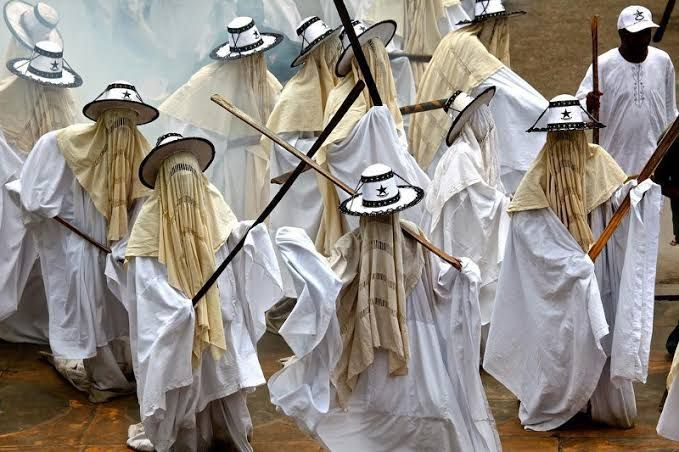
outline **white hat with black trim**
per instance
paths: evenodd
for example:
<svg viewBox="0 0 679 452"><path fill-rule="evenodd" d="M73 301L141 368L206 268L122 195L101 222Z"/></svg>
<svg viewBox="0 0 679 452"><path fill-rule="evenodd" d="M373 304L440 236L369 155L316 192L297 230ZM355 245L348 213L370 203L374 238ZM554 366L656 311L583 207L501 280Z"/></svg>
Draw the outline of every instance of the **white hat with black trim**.
<svg viewBox="0 0 679 452"><path fill-rule="evenodd" d="M302 47L299 56L292 62L291 67L296 67L302 64L311 51L330 38L337 35L341 31L341 27L334 29L328 27L326 23L317 16L312 16L304 19L298 27L296 31L297 35L302 39Z"/></svg>
<svg viewBox="0 0 679 452"><path fill-rule="evenodd" d="M143 160L139 169L139 177L142 184L149 188L154 189L159 171L164 161L171 156L179 153L186 152L193 154L196 158L201 169L204 172L210 167L215 155L215 149L213 144L207 139L198 137L184 137L178 133L168 133L158 138L156 145Z"/></svg>
<svg viewBox="0 0 679 452"><path fill-rule="evenodd" d="M507 11L502 0L476 0L475 7L475 17L470 21L462 21L457 24L479 23L487 20L526 14L526 11Z"/></svg>
<svg viewBox="0 0 679 452"><path fill-rule="evenodd" d="M473 97L462 91L457 91L449 98L444 107L444 111L453 119L452 123L446 138L447 145L451 146L463 129L464 125L469 121L475 111L480 107L484 105L488 105L495 95L496 89L494 86L486 89L477 96Z"/></svg>
<svg viewBox="0 0 679 452"><path fill-rule="evenodd" d="M535 123L527 132L577 131L601 128L606 126L592 117L582 106L580 102L575 96L563 94L555 97L550 100L548 108L543 112Z"/></svg>
<svg viewBox="0 0 679 452"><path fill-rule="evenodd" d="M22 0L9 0L4 7L4 15L5 21L12 35L24 46L29 49L33 49L36 43L42 41L50 41L58 43L63 48L63 40L61 34L56 28L59 22L59 14L53 7L45 3L41 2L32 5Z"/></svg>
<svg viewBox="0 0 679 452"><path fill-rule="evenodd" d="M424 198L424 192L422 188L411 185L389 167L382 164L375 164L368 167L363 171L356 195L351 197L340 204L340 209L344 214L356 216L370 216L389 215L409 208L419 203ZM406 185L397 185L397 178L403 181Z"/></svg>
<svg viewBox="0 0 679 452"><path fill-rule="evenodd" d="M385 47L391 42L396 32L397 26L395 21L389 20L378 22L369 27L360 20L353 20L352 25L361 47L374 38L378 38L384 43ZM346 30L342 30L340 37L343 46L343 50L338 60L336 67L336 76L343 77L351 71L351 62L354 57L354 52L349 40Z"/></svg>
<svg viewBox="0 0 679 452"><path fill-rule="evenodd" d="M16 58L7 62L7 67L10 72L20 77L43 85L61 88L71 88L81 86L83 82L82 78L77 74L63 58L63 49L61 45L55 42L49 41L41 41L36 44L30 57L26 58Z"/></svg>
<svg viewBox="0 0 679 452"><path fill-rule="evenodd" d="M269 50L278 45L284 39L282 35L275 33L260 33L253 19L249 17L244 16L233 19L227 26L227 30L229 34L229 40L211 51L210 58L217 60L235 60Z"/></svg>
<svg viewBox="0 0 679 452"><path fill-rule="evenodd" d="M84 116L96 122L100 115L107 110L116 109L123 109L132 110L137 113L137 125L143 125L151 122L158 118L159 114L158 110L154 107L145 103L134 85L126 81L115 81L107 86L107 88L93 101L87 104L83 109Z"/></svg>
<svg viewBox="0 0 679 452"><path fill-rule="evenodd" d="M623 9L619 16L617 27L619 31L623 29L631 33L636 33L649 28L658 28L659 26L653 22L652 14L650 10L642 6L632 5L634 6L629 6Z"/></svg>

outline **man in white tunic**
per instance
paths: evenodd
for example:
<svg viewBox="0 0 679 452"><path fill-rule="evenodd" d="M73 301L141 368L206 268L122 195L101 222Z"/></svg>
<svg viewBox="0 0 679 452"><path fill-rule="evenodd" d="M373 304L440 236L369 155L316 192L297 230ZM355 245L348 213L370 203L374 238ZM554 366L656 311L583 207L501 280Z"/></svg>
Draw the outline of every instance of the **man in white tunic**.
<svg viewBox="0 0 679 452"><path fill-rule="evenodd" d="M576 96L586 102L589 111L600 110L600 120L608 126L600 134L601 145L608 150L625 172L630 175L638 174L655 150L657 139L677 116L675 85L675 70L670 57L666 52L651 46L652 29L658 26L653 23L650 10L641 6L629 6L622 11L618 20L618 28L621 42L620 46L605 53L599 57L599 90L604 93L600 101L598 94L592 92L593 72L590 66Z"/></svg>
<svg viewBox="0 0 679 452"><path fill-rule="evenodd" d="M227 25L229 41L214 49L210 56L217 61L202 68L160 106L160 111L167 116L169 129L176 130L186 136L199 136L210 140L216 147L215 161L208 173L210 180L220 191L239 219L254 219L262 211L269 198L269 155L260 144L260 135L209 100L213 94L219 94L260 123L266 123L282 86L267 69L263 53L277 45L284 38L280 35L259 32L252 18L239 16Z"/></svg>
<svg viewBox="0 0 679 452"><path fill-rule="evenodd" d="M316 157L317 162L328 167L332 173L353 187L359 183L360 173L365 166L378 162L388 164L401 177L412 181L425 188L429 186L429 179L409 153L403 127L403 119L396 100L397 95L388 55L385 47L395 34L396 24L392 21L379 22L369 27L361 21L353 21L354 29L364 53L383 105L375 106L369 92L365 89L330 135ZM327 255L338 239L358 225L356 221L348 221L339 214L337 204L348 196L339 191L324 178L317 175L319 188L323 202L323 214L316 240L317 247L321 253ZM363 78L347 36L344 32L341 36L343 48L334 72L342 79L329 95L326 105L324 124L329 122L358 80ZM418 206L406 212L407 219L416 222L420 222L423 209Z"/></svg>
<svg viewBox="0 0 679 452"><path fill-rule="evenodd" d="M468 256L479 266L481 273L479 299L482 325L486 327L491 319L496 287L503 256L509 220L506 210L509 204L509 198L504 192L500 177L497 143L497 130L488 106L496 90L490 88L475 99L461 91L451 98L446 108L453 118L451 126L441 145L438 163L432 166L431 176L432 180L425 198L426 215L423 222L433 243L452 256ZM488 329L484 328L484 337Z"/></svg>
<svg viewBox="0 0 679 452"><path fill-rule="evenodd" d="M150 147L136 126L153 121L159 115L156 109L143 103L134 86L122 81L112 83L99 97L85 106L82 114L96 122L92 124L78 124L48 133L40 138L26 161L21 174L21 200L24 208L29 214L37 242L48 302L49 322L49 341L54 357L72 360L83 360L89 381L87 386L78 388L88 392L92 402L100 402L133 390L133 384L125 377L129 356L120 356L119 340L128 336L128 319L124 307L107 288L104 273L107 255L98 248L52 219L58 216L103 246L111 246L116 262L122 259L134 212L147 192L134 176Z"/></svg>
<svg viewBox="0 0 679 452"><path fill-rule="evenodd" d="M214 159L214 146L203 138L185 138L173 132L160 138L156 147L143 162L139 173L143 184L154 190L145 203L133 228L126 254L128 260L127 287L123 296L130 315L130 334L142 424L130 426L128 445L138 450L179 451L227 450L252 451L249 441L252 425L246 403L246 394L265 382L256 351L256 344L264 332L264 313L282 295L277 260L265 225L259 225L250 232L241 251L194 308L192 298L213 273L218 263L223 261L249 227L249 223L239 223L219 192L203 173Z"/></svg>
<svg viewBox="0 0 679 452"><path fill-rule="evenodd" d="M47 343L47 311L44 290L36 246L23 221L18 197L14 194L23 164L36 141L46 133L72 124L77 113L72 89L62 86L62 79L38 80L32 72L22 75L14 75L7 69L9 75L0 80L0 158L0 241L0 254L6 267L0 280L0 339L13 342ZM8 62L9 68L26 63L27 59L14 58ZM57 46L55 42L46 44Z"/></svg>
<svg viewBox="0 0 679 452"><path fill-rule="evenodd" d="M662 436L675 441L679 441L679 380L677 377L679 374L679 352L675 352L674 358L667 381L667 388L668 392L660 419L657 428L658 434Z"/></svg>
<svg viewBox="0 0 679 452"><path fill-rule="evenodd" d="M424 194L423 189L400 182L388 166L377 164L366 168L361 177L362 193L343 202L341 208L344 213L360 217L360 227L341 238L333 249L329 262L316 252L314 245L300 229L283 228L278 231L277 241L302 296L280 332L296 356L268 381L272 402L331 451L500 451L499 439L478 371L479 360L480 322L478 303L478 269L470 260L463 259L461 272L441 261L404 233L402 228L423 235L416 225L399 220L399 212L420 202Z"/></svg>
<svg viewBox="0 0 679 452"><path fill-rule="evenodd" d="M602 255L593 263L587 253L629 190L624 172L603 148L588 143L584 129L602 126L586 114L575 96L562 95L553 99L548 110L531 129L548 131L547 143L523 180L510 205L510 229L484 359L484 368L520 399L519 419L526 429L544 431L555 429L590 406L592 420L620 428L633 427L636 416L633 382L646 382L653 314L655 270L661 205L660 188L649 180L630 190L632 213L616 232Z"/></svg>

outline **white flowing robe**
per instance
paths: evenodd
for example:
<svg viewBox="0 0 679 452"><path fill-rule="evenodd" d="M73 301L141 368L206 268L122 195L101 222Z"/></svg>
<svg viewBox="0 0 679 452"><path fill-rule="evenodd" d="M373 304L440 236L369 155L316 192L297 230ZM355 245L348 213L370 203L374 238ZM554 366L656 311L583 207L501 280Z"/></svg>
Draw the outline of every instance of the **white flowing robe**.
<svg viewBox="0 0 679 452"><path fill-rule="evenodd" d="M467 125L462 135L448 148L444 139L441 147L444 153L434 168L432 180L425 199L426 212L423 223L433 243L449 254L455 256L467 256L479 266L481 275L479 291L479 299L482 325L490 323L495 296L495 291L501 267L509 225L509 216L506 211L510 200L503 192L501 186L488 184L482 152L476 139L466 139L475 133Z"/></svg>
<svg viewBox="0 0 679 452"><path fill-rule="evenodd" d="M195 323L195 312L189 299L169 285L166 268L154 257L136 257L130 260L124 298L129 309L131 341L141 417L145 432L157 451L178 450L206 450L218 433L226 431L240 451L253 451L247 440L252 428L245 400L246 393L266 382L257 356L256 345L265 331L265 313L282 295L279 271L273 247L266 226L260 225L251 231L242 250L218 279L227 350L217 363L207 349L202 357L200 367L193 369L191 360ZM245 232L250 223L242 222L216 254L216 262L221 263Z"/></svg>
<svg viewBox="0 0 679 452"><path fill-rule="evenodd" d="M106 244L108 226L105 217L98 212L89 195L78 182L57 145L56 132L50 132L39 139L26 161L21 174L21 201L31 220L31 229L36 239L48 302L49 322L49 341L54 357L75 360L95 357L98 347L104 347L114 340L128 335L128 319L124 307L107 287L104 272L107 256L98 249L51 218L59 216L100 243Z"/></svg>
<svg viewBox="0 0 679 452"><path fill-rule="evenodd" d="M478 269L471 261L464 259L462 273L429 255L430 265L426 265L421 280L407 297L407 322L410 335L410 357L407 376L389 377L388 358L386 351L377 350L374 363L360 376L345 411L338 406L330 378L342 351L342 346L335 302L343 285L306 235L297 228L281 228L277 235L277 243L292 274L301 297L280 332L295 354L291 363L268 380L272 403L332 451L500 451L500 442L479 375L480 320L478 306Z"/></svg>
<svg viewBox="0 0 679 452"><path fill-rule="evenodd" d="M679 378L675 377L673 382L669 389L668 395L659 420L657 428L658 434L664 437L675 441L679 441ZM676 366L677 360L679 360L679 356L675 351L675 356L673 366Z"/></svg>
<svg viewBox="0 0 679 452"><path fill-rule="evenodd" d="M512 214L509 234L484 360L484 368L521 400L519 417L525 429L545 431L559 427L592 402L593 420L616 426L629 427L637 414L631 382L646 380L653 315L655 264L658 242L661 201L660 187L648 181L631 190L632 209L627 223L618 229L606 253L594 265L555 214L549 209L523 211ZM592 211L593 231L596 237L626 191L624 186L608 201ZM617 274L604 268L604 261L619 269Z"/></svg>
<svg viewBox="0 0 679 452"><path fill-rule="evenodd" d="M12 189L17 187L25 155L11 148L0 132L0 255L2 259L0 266L0 339L11 342L19 342L41 344L48 344L48 321L47 306L35 241L23 221L23 214L20 201Z"/></svg>
<svg viewBox="0 0 679 452"><path fill-rule="evenodd" d="M617 48L610 50L599 57L599 90L604 93L600 100L600 121L607 126L600 131L601 146L609 152L627 174L634 175L639 173L657 147L657 142L663 132L677 118L675 75L675 70L669 55L660 49L649 47L647 59L642 63L637 64L626 61ZM592 67L590 66L577 92L577 97L585 102L587 94L592 91Z"/></svg>
<svg viewBox="0 0 679 452"><path fill-rule="evenodd" d="M331 173L344 182L353 189L358 186L363 170L373 164L381 163L388 166L397 174L412 184L426 190L430 183L429 179L409 152L406 139L401 130L397 131L392 115L386 106L372 107L356 125L352 131L342 142L329 146L327 158ZM420 221L425 208L420 204L401 212L401 218L416 223ZM347 217L349 229L355 229L359 223L358 217ZM338 189L336 190L341 201L348 199L349 195ZM398 184L404 183L399 179Z"/></svg>

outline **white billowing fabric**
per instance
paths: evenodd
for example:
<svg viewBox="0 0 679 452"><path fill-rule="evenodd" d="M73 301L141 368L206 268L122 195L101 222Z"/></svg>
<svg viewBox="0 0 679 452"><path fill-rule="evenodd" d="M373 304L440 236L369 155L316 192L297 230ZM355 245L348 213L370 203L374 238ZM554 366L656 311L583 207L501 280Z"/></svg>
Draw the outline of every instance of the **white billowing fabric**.
<svg viewBox="0 0 679 452"><path fill-rule="evenodd" d="M675 441L679 441L679 378L675 378L668 390L668 394L658 423L657 430L658 434L664 437ZM675 353L673 367L675 367L679 358L679 354Z"/></svg>
<svg viewBox="0 0 679 452"><path fill-rule="evenodd" d="M439 152L430 167L432 180L425 198L426 212L424 222L432 242L450 255L468 257L479 266L481 274L479 297L482 325L489 324L495 297L495 290L501 267L509 225L509 217L506 211L509 204L509 200L499 179L499 165L496 154L497 133L488 107L482 106L472 117L452 146L448 147L444 138Z"/></svg>
<svg viewBox="0 0 679 452"><path fill-rule="evenodd" d="M216 433L225 429L240 451L252 451L246 439L252 427L245 401L245 392L266 383L257 357L256 344L265 331L265 313L282 295L278 266L270 237L264 225L259 225L249 233L244 247L218 280L228 350L217 363L208 351L203 354L200 367L194 370L191 361L195 322L192 302L169 285L165 267L155 258L136 257L129 261L126 294L131 326L130 333L140 412L145 434L158 451L175 450L204 450ZM243 221L232 233L227 242L216 254L216 261L222 262L250 224ZM141 432L131 429L131 440Z"/></svg>
<svg viewBox="0 0 679 452"><path fill-rule="evenodd" d="M297 27L302 21L302 17L294 0L263 0L264 14L264 21L263 25L282 33L289 39L295 41L299 38L296 32Z"/></svg>
<svg viewBox="0 0 679 452"><path fill-rule="evenodd" d="M102 244L107 244L107 221L97 210L87 192L79 185L57 145L56 132L50 132L39 140L25 162L21 175L21 203L35 223L30 226L36 239L48 302L49 322L49 341L55 358L76 359L93 358L97 353L97 348L106 346L114 339L128 335L128 320L124 307L107 288L104 273L107 258L102 252L55 221L49 219L58 215Z"/></svg>
<svg viewBox="0 0 679 452"><path fill-rule="evenodd" d="M539 153L546 141L546 133L525 133L528 129L549 105L548 101L526 81L508 67L504 66L473 89L472 95L477 95L488 88L496 86L496 93L490 105L498 132L498 146L500 158L502 181L508 194L515 192L523 176Z"/></svg>
<svg viewBox="0 0 679 452"><path fill-rule="evenodd" d="M595 266L550 208L513 213L484 360L484 369L515 394L521 402L519 417L526 430L546 431L559 427L592 402L592 416L595 421L628 428L636 412L631 382L645 382L650 344L656 255L661 201L659 187L649 181L631 191L632 206L628 227L621 227L615 234L615 265L624 270L618 275L595 272ZM597 231L607 211L612 211L626 191L625 186L592 213ZM615 282L620 289L618 297L600 290L612 287ZM531 325L526 325L526 319L535 319Z"/></svg>
<svg viewBox="0 0 679 452"><path fill-rule="evenodd" d="M609 51L599 57L599 90L604 94L600 99L600 121L607 126L600 130L601 145L610 153L627 174L634 175L639 173L657 147L657 141L666 128L677 118L675 76L675 70L669 55L663 51L649 46L647 59L641 64L630 63L624 59L617 48ZM585 103L586 95L592 91L592 69L591 65L576 95Z"/></svg>
<svg viewBox="0 0 679 452"><path fill-rule="evenodd" d="M407 323L411 338L408 376L389 377L387 352L377 349L374 363L360 376L345 411L338 406L330 378L340 356L342 346L335 303L343 285L301 229L283 228L278 231L277 242L294 278L300 296L294 309L280 332L296 356L286 367L270 378L269 387L272 403L297 422L300 428L311 433L329 449L335 451L493 451L502 449L478 372L480 335L480 321L477 298L478 270L471 261L464 259L462 274L428 254L429 263L419 282L407 299Z"/></svg>
<svg viewBox="0 0 679 452"><path fill-rule="evenodd" d="M23 164L22 157L26 156L21 152L15 152L6 142L0 132L0 255L2 259L0 266L0 339L11 342L46 344L48 340L48 319L44 288L41 277L36 245L32 236L23 223L23 215L18 197L14 195L6 185L13 182L17 186Z"/></svg>
<svg viewBox="0 0 679 452"><path fill-rule="evenodd" d="M350 135L340 143L329 146L327 153L327 160L332 174L353 188L357 187L363 170L373 164L381 163L389 167L409 183L425 190L429 187L430 180L409 152L405 137L396 127L392 116L387 106L372 107L356 125ZM421 203L413 207L405 210L400 213L401 218L418 224L425 209ZM358 217L346 217L350 229L358 228ZM341 202L350 197L341 190L336 189ZM325 206L330 209L335 206Z"/></svg>

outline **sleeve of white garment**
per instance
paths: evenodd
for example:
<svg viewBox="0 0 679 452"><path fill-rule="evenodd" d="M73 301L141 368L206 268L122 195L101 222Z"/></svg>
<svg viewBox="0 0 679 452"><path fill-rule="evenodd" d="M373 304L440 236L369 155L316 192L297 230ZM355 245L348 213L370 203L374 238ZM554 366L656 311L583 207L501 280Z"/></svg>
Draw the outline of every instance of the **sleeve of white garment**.
<svg viewBox="0 0 679 452"><path fill-rule="evenodd" d="M586 98L588 93L592 91L593 81L593 70L591 65L590 65L577 91L576 96L581 102L584 108L586 109Z"/></svg>
<svg viewBox="0 0 679 452"><path fill-rule="evenodd" d="M676 102L676 75L674 66L671 60L668 57L666 80L666 109L667 115L665 123L667 126L671 124L679 114Z"/></svg>
<svg viewBox="0 0 679 452"><path fill-rule="evenodd" d="M314 431L322 415L329 411L334 394L330 384L330 376L340 357L342 345L335 304L343 285L332 271L325 258L317 252L313 243L300 228L282 227L277 231L276 242L289 269L299 297L293 310L280 330L280 334L295 353L295 357L291 363L271 377L268 383L272 403L287 415L306 423L299 426L309 432Z"/></svg>
<svg viewBox="0 0 679 452"><path fill-rule="evenodd" d="M648 180L630 191L631 204L629 225L627 233L616 311L611 356L611 379L614 384L619 385L626 381L646 382L653 324L656 267L660 228L660 215L663 203L660 187Z"/></svg>
<svg viewBox="0 0 679 452"><path fill-rule="evenodd" d="M66 194L71 192L71 186L72 178L67 177L70 171L63 156L58 147L55 132L50 132L39 139L24 164L21 174L21 201L25 209L29 212L47 218L58 216L62 210Z"/></svg>

